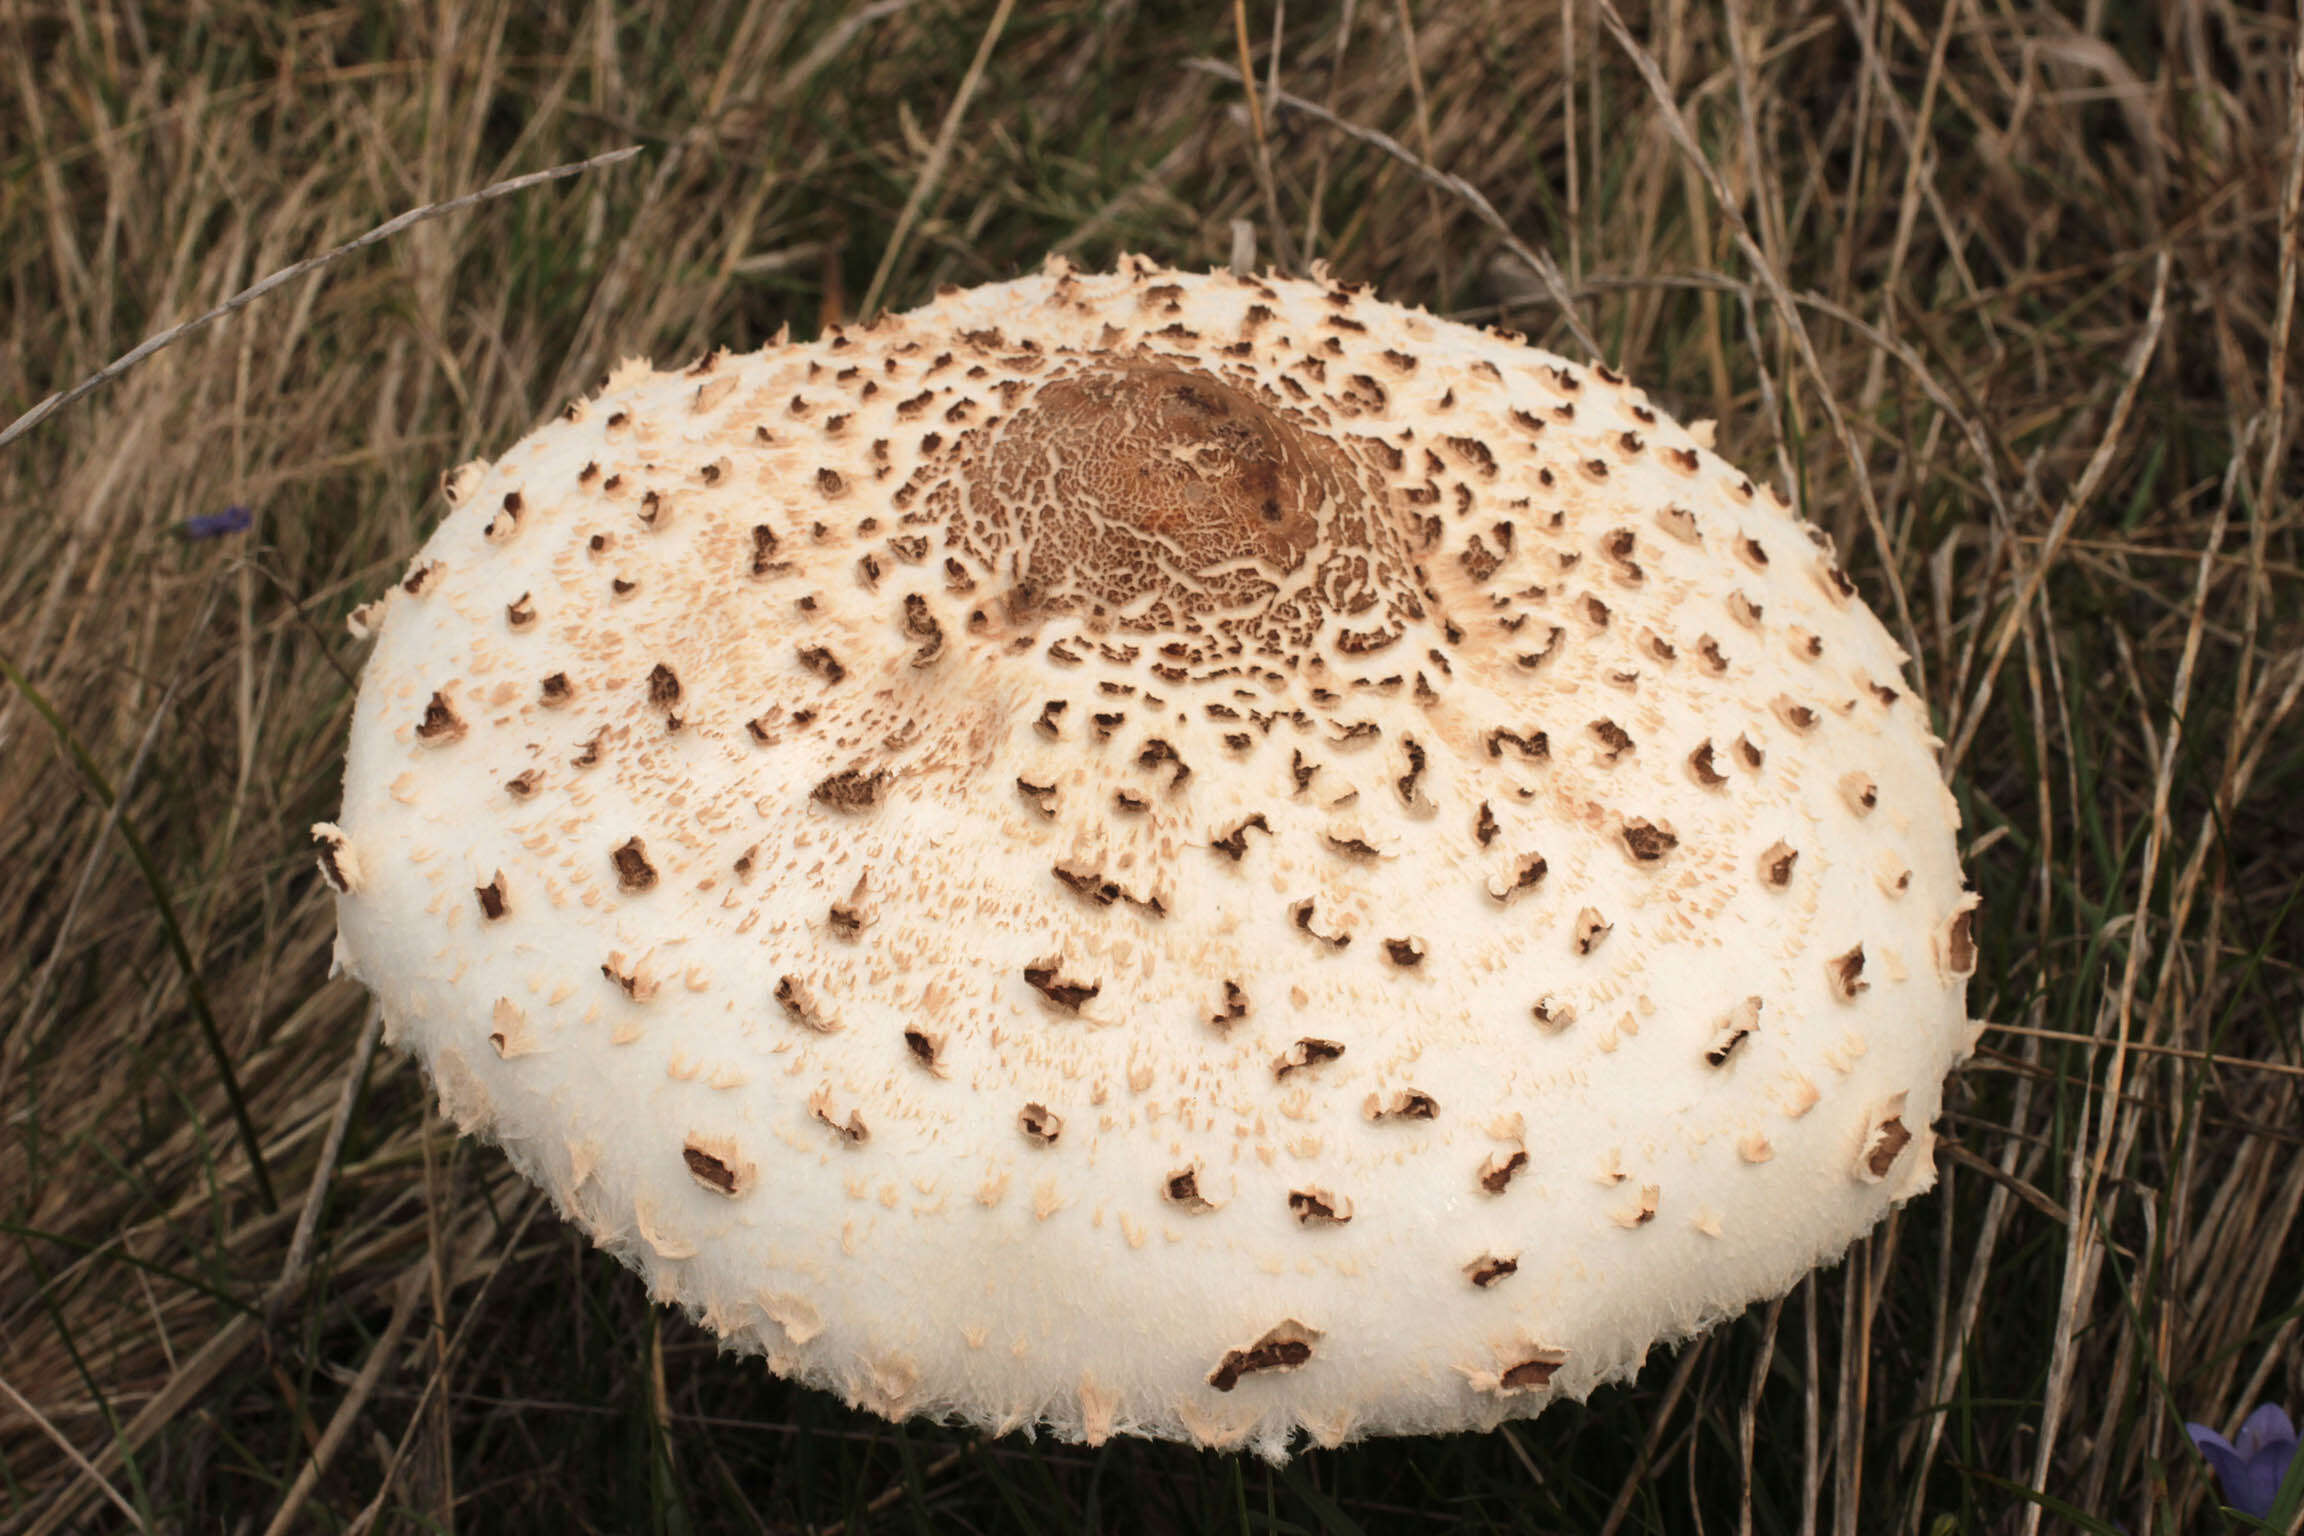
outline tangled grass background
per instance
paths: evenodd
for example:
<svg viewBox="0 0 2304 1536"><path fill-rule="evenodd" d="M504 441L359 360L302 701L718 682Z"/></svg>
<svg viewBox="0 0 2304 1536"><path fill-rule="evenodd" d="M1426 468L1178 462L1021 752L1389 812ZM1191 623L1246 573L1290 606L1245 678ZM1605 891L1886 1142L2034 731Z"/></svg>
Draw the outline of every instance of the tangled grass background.
<svg viewBox="0 0 2304 1536"><path fill-rule="evenodd" d="M635 156L421 221L177 339L0 447L0 1520L5 1530L1559 1530L1880 1532L2237 1529L2184 1424L2234 1433L2258 1402L2304 1403L2304 827L2304 451L2299 445L2304 86L2297 13L2209 0L1295 1L1186 6L1147 0L643 0L578 8L0 0L0 421L255 283L412 209L628 145ZM1493 1434L1309 1452L1281 1470L1165 1445L1056 1446L862 1417L731 1358L559 1223L495 1153L444 1130L409 1062L371 1049L362 995L327 975L333 914L304 833L331 812L359 652L341 618L395 574L435 518L440 470L503 447L629 352L670 361L1033 268L1047 252L1219 265L1245 240L1283 271L1322 261L1393 298L1613 362L1684 419L1715 417L1728 456L1792 488L1917 654L1988 917L1971 1010L1993 1026L1949 1098L1940 1187L1796 1290L1593 1398Z"/></svg>

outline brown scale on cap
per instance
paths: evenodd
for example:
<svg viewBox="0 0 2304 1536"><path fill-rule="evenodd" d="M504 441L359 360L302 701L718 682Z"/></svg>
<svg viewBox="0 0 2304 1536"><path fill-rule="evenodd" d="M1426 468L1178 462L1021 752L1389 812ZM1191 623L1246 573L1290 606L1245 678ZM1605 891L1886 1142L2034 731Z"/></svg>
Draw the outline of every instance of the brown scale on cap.
<svg viewBox="0 0 2304 1536"><path fill-rule="evenodd" d="M1678 846L1679 839L1671 830L1642 818L1635 818L1625 823L1622 832L1622 844L1635 862L1652 863L1661 861Z"/></svg>
<svg viewBox="0 0 2304 1536"><path fill-rule="evenodd" d="M1848 951L1827 961L1827 972L1834 996L1844 1003L1854 1001L1857 996L1870 988L1871 983L1864 977L1866 962L1864 947L1860 943Z"/></svg>
<svg viewBox="0 0 2304 1536"><path fill-rule="evenodd" d="M502 871L498 869L487 883L475 888L475 894L484 919L492 922L501 920L509 914L509 907L505 877Z"/></svg>
<svg viewBox="0 0 2304 1536"><path fill-rule="evenodd" d="M1498 1378L1499 1387L1506 1392L1536 1391L1548 1387L1553 1377L1569 1358L1567 1351L1557 1349L1539 1349L1506 1366Z"/></svg>
<svg viewBox="0 0 2304 1536"><path fill-rule="evenodd" d="M446 746L463 738L468 729L443 692L433 692L415 729L415 736L420 744L430 747Z"/></svg>
<svg viewBox="0 0 2304 1536"><path fill-rule="evenodd" d="M1428 1094L1413 1088L1403 1088L1385 1097L1370 1093L1364 1104L1363 1113L1370 1121L1428 1121L1436 1118L1439 1111L1437 1102Z"/></svg>
<svg viewBox="0 0 2304 1536"><path fill-rule="evenodd" d="M312 827L311 832L317 851L317 862L324 879L340 896L356 893L363 883L361 865L347 837L336 825L321 822Z"/></svg>
<svg viewBox="0 0 2304 1536"><path fill-rule="evenodd" d="M1506 748L1510 748L1522 760L1537 762L1548 760L1550 753L1549 738L1544 730L1531 728L1523 731L1495 728L1486 733L1484 739L1488 755L1492 758L1502 758Z"/></svg>
<svg viewBox="0 0 2304 1536"><path fill-rule="evenodd" d="M915 593L904 597L903 633L920 642L909 662L915 668L930 666L942 655L945 643L943 625L933 616L925 596Z"/></svg>
<svg viewBox="0 0 2304 1536"><path fill-rule="evenodd" d="M815 1033L826 1034L837 1032L840 1027L838 1022L818 999L813 988L803 979L791 973L778 978L772 996L788 1018Z"/></svg>
<svg viewBox="0 0 2304 1536"><path fill-rule="evenodd" d="M851 1148L860 1147L869 1141L869 1130L859 1110L852 1109L844 1116L840 1115L832 1102L829 1091L820 1089L811 1097L808 1107L812 1116L835 1133L843 1144Z"/></svg>
<svg viewBox="0 0 2304 1536"><path fill-rule="evenodd" d="M1516 857L1507 871L1489 880L1485 889L1490 898L1500 904L1507 904L1538 887L1545 878L1549 867L1545 858L1540 853L1528 852Z"/></svg>
<svg viewBox="0 0 2304 1536"><path fill-rule="evenodd" d="M1321 1333L1291 1319L1274 1327L1246 1348L1228 1351L1207 1379L1208 1384L1220 1392L1231 1393L1245 1375L1295 1370L1310 1362Z"/></svg>
<svg viewBox="0 0 2304 1536"><path fill-rule="evenodd" d="M791 563L777 560L780 539L769 525L759 524L752 527L749 573L756 580L764 580L789 572L793 567Z"/></svg>
<svg viewBox="0 0 2304 1536"><path fill-rule="evenodd" d="M1899 1118L1891 1117L1881 1124L1867 1153L1865 1161L1867 1170L1875 1177L1884 1177L1902 1150L1911 1140L1911 1134L1904 1126Z"/></svg>
<svg viewBox="0 0 2304 1536"><path fill-rule="evenodd" d="M1296 929L1329 949L1342 950L1350 945L1353 935L1348 931L1341 930L1328 932L1314 926L1316 913L1316 898L1306 897L1292 904L1289 909L1291 921Z"/></svg>
<svg viewBox="0 0 2304 1536"><path fill-rule="evenodd" d="M1135 758L1138 767L1150 769L1171 768L1173 772L1166 787L1172 790L1180 788L1191 775L1192 770L1173 746L1165 740L1156 738L1147 742Z"/></svg>
<svg viewBox="0 0 2304 1536"><path fill-rule="evenodd" d="M1635 1197L1630 1203L1610 1213L1612 1221L1618 1226L1629 1230L1645 1227L1655 1219L1659 1209L1660 1187L1654 1184L1646 1184L1639 1187Z"/></svg>
<svg viewBox="0 0 2304 1536"><path fill-rule="evenodd" d="M1484 1253L1464 1266L1464 1273L1475 1288L1488 1289L1517 1272L1520 1264L1516 1255L1502 1256Z"/></svg>
<svg viewBox="0 0 2304 1536"><path fill-rule="evenodd" d="M827 910L826 922L829 929L835 936L853 942L861 938L865 929L873 922L874 914L870 899L869 875L860 875L846 898L831 904Z"/></svg>
<svg viewBox="0 0 2304 1536"><path fill-rule="evenodd" d="M1491 1154L1478 1171L1476 1181L1480 1190L1491 1195L1502 1195L1519 1172L1527 1166L1530 1158L1524 1149L1514 1149L1510 1151Z"/></svg>
<svg viewBox="0 0 2304 1536"><path fill-rule="evenodd" d="M1765 1001L1761 996L1747 996L1718 1023L1711 1041L1704 1053L1706 1062L1714 1068L1725 1067L1738 1050L1759 1028L1759 1016Z"/></svg>
<svg viewBox="0 0 2304 1536"><path fill-rule="evenodd" d="M810 792L810 799L836 812L854 814L868 810L878 804L891 776L885 769L849 769L832 774L817 782Z"/></svg>
<svg viewBox="0 0 2304 1536"><path fill-rule="evenodd" d="M1947 968L1954 977L1964 979L1973 974L1977 966L1978 954L1974 938L1974 918L1981 900L1973 893L1967 893L1946 926L1943 951Z"/></svg>
<svg viewBox="0 0 2304 1536"><path fill-rule="evenodd" d="M1289 1191L1286 1203L1300 1226L1346 1225L1353 1219L1354 1209L1351 1199L1336 1196L1323 1189L1314 1188Z"/></svg>
<svg viewBox="0 0 2304 1536"><path fill-rule="evenodd" d="M619 952L613 952L600 966L601 974L634 1002L646 1002L657 992L657 982L640 963Z"/></svg>
<svg viewBox="0 0 2304 1536"><path fill-rule="evenodd" d="M640 894L653 889L658 881L657 872L646 856L643 840L635 836L613 849L610 856L616 873L618 889L627 894Z"/></svg>
<svg viewBox="0 0 2304 1536"><path fill-rule="evenodd" d="M941 1077L944 1072L942 1052L945 1037L914 1027L903 1031L903 1039L908 1052L918 1064Z"/></svg>
<svg viewBox="0 0 2304 1536"><path fill-rule="evenodd" d="M1273 1074L1276 1079L1285 1078L1295 1072L1337 1059L1345 1053L1346 1048L1343 1044L1330 1040L1307 1037L1296 1040L1273 1064Z"/></svg>
<svg viewBox="0 0 2304 1536"><path fill-rule="evenodd" d="M1163 1199L1195 1214L1217 1211L1218 1206L1204 1195L1200 1186L1200 1170L1196 1165L1169 1173L1162 1181L1161 1194Z"/></svg>
<svg viewBox="0 0 2304 1536"><path fill-rule="evenodd" d="M837 685L845 680L847 673L845 666L826 648L820 645L802 647L797 654L802 666L819 677L826 685Z"/></svg>
<svg viewBox="0 0 2304 1536"><path fill-rule="evenodd" d="M522 495L515 491L506 494L497 513L493 516L483 531L484 538L492 544L506 544L520 531L523 509Z"/></svg>
<svg viewBox="0 0 2304 1536"><path fill-rule="evenodd" d="M1018 1115L1018 1127L1027 1140L1037 1146L1045 1147L1054 1145L1061 1135L1064 1123L1062 1118L1043 1104L1033 1102L1025 1105Z"/></svg>
<svg viewBox="0 0 2304 1536"><path fill-rule="evenodd" d="M1855 1171L1856 1177L1866 1182L1876 1183L1886 1178L1903 1152L1916 1139L1901 1117L1907 1095L1899 1092L1876 1108Z"/></svg>
<svg viewBox="0 0 2304 1536"><path fill-rule="evenodd" d="M723 1138L701 1138L691 1137L683 1147L683 1159L688 1172L696 1184L715 1194L729 1198L737 1198L749 1192L756 1178L756 1166L738 1156L733 1143Z"/></svg>
<svg viewBox="0 0 2304 1536"><path fill-rule="evenodd" d="M1075 1014L1102 991L1101 981L1083 981L1062 975L1062 957L1051 956L1023 968L1023 979L1060 1010Z"/></svg>
<svg viewBox="0 0 2304 1536"><path fill-rule="evenodd" d="M1819 723L1819 716L1813 708L1787 696L1779 695L1771 703L1771 708L1777 717L1796 732L1806 734L1814 730Z"/></svg>
<svg viewBox="0 0 2304 1536"><path fill-rule="evenodd" d="M1057 785L1039 785L1019 776L1015 781L1017 791L1043 819L1053 820L1056 815L1059 791Z"/></svg>

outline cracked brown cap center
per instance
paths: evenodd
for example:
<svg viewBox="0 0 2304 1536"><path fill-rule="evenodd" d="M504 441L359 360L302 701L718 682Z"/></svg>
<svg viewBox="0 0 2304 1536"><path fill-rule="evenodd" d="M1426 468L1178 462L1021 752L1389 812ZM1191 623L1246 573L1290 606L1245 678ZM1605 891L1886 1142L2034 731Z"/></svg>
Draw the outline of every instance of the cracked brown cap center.
<svg viewBox="0 0 2304 1536"><path fill-rule="evenodd" d="M1373 605L1382 570L1400 565L1379 550L1382 497L1374 495L1361 466L1334 440L1206 372L1119 360L1093 365L1042 385L1013 415L994 424L986 448L968 476L967 542L1008 552L1012 608L1020 613L1089 610L1172 625L1176 618L1269 605L1290 587L1316 594L1306 608L1360 612Z"/></svg>

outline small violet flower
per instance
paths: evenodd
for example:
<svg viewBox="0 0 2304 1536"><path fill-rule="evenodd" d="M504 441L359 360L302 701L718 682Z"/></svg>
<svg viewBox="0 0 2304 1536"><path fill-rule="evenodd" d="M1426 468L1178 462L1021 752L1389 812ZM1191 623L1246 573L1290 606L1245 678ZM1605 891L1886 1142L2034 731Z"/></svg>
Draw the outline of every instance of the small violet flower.
<svg viewBox="0 0 2304 1536"><path fill-rule="evenodd" d="M2227 1439L2205 1425L2189 1421L2185 1427L2198 1451L2216 1471L2227 1504L2261 1519L2268 1516L2299 1446L2298 1431L2280 1405L2268 1402L2255 1409L2244 1422L2235 1441Z"/></svg>
<svg viewBox="0 0 2304 1536"><path fill-rule="evenodd" d="M184 520L179 526L180 535L188 540L195 541L214 539L246 531L252 525L252 511L247 505L233 504L219 512L199 514Z"/></svg>

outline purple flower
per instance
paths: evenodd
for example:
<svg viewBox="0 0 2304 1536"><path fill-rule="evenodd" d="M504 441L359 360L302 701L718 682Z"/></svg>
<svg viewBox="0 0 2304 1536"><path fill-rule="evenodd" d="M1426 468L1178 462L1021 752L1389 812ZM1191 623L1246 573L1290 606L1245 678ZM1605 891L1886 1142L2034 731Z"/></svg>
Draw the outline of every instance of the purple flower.
<svg viewBox="0 0 2304 1536"><path fill-rule="evenodd" d="M246 531L252 525L252 511L247 505L233 504L219 512L196 515L185 520L178 527L184 539L195 541L213 539Z"/></svg>
<svg viewBox="0 0 2304 1536"><path fill-rule="evenodd" d="M2235 1441L2230 1441L2203 1424L2188 1422L2185 1427L2198 1451L2215 1468L2227 1504L2261 1519L2269 1515L2298 1447L2298 1433L2285 1410L2277 1404L2265 1403L2256 1408L2244 1422Z"/></svg>

